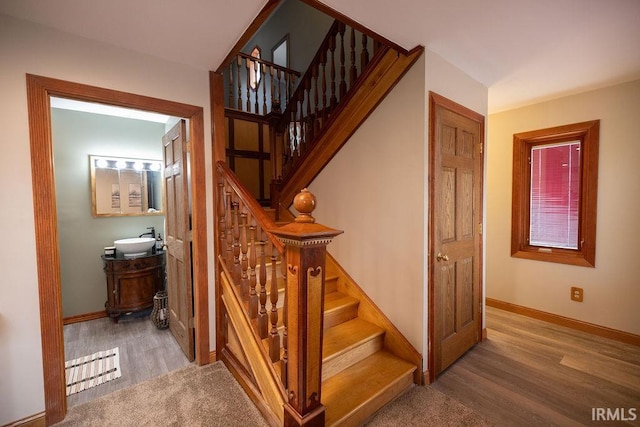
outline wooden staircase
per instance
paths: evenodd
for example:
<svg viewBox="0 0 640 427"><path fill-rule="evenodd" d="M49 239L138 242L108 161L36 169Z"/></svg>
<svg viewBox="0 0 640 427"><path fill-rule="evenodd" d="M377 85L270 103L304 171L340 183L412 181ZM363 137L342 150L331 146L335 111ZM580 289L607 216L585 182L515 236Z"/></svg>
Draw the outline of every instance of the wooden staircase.
<svg viewBox="0 0 640 427"><path fill-rule="evenodd" d="M305 75L256 58L240 55L229 64L223 81L230 99L225 111L228 127L241 118L244 126L254 120L260 128L268 122L268 144L264 140L257 145L271 147L270 157L272 169L271 204L275 209L264 209L222 160L216 164L216 255L219 275L216 285L216 355L225 363L271 425L299 425L358 426L373 415L376 411L415 384L422 384L422 356L408 341L341 266L325 250L335 231L305 219L292 228L294 217L288 210L300 188L307 187L422 53L421 49L403 53L376 35L336 21L325 38ZM265 79L261 92L248 90L249 69L253 69ZM222 104L222 79L214 79L212 112ZM234 159L236 153L217 144L215 159ZM299 244L282 242L293 235ZM224 116L213 120L220 125ZM315 237L326 232L327 239Z"/></svg>
<svg viewBox="0 0 640 427"><path fill-rule="evenodd" d="M221 276L222 323L227 328L218 331L224 343L219 354L270 423L274 425L286 425L282 409L287 401L287 356L286 295L287 283L282 262L282 254L276 255L276 245L268 242L270 233L285 228L287 221L274 222L275 212L258 207L256 200L244 202L241 185L224 164L218 164L218 172L226 176L219 185L225 189L227 204L233 209L225 214L225 224L231 224L220 237L226 243L230 236L227 254L220 259L223 272ZM323 289L321 387L321 402L325 409L324 426L358 426L387 403L421 380L421 356L328 253L326 259ZM262 300L269 317L269 333L261 336L259 296L263 291ZM255 277L256 299L251 303L251 277ZM253 236L258 228L262 228L264 240L258 242ZM259 218L261 223L245 220L242 214L250 211L252 218ZM262 250L264 244L272 245L271 249ZM247 255L243 274L244 254ZM252 336L259 345L252 344Z"/></svg>
<svg viewBox="0 0 640 427"><path fill-rule="evenodd" d="M326 409L326 426L353 426L358 425L368 418L376 411L412 386L417 366L393 354L390 349L385 348L385 329L367 321L358 316L359 300L339 291L337 287L339 276L328 268L325 289L324 331L322 367L322 402Z"/></svg>

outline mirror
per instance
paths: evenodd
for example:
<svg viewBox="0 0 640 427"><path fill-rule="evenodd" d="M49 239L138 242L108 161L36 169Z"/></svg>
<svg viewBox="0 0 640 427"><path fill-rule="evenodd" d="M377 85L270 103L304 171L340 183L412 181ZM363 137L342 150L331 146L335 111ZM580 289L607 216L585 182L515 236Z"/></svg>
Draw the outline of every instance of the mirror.
<svg viewBox="0 0 640 427"><path fill-rule="evenodd" d="M126 216L163 215L163 193L162 164L161 160L145 159L138 159L98 156L90 155L90 162L92 201L92 212L95 217L110 216Z"/></svg>

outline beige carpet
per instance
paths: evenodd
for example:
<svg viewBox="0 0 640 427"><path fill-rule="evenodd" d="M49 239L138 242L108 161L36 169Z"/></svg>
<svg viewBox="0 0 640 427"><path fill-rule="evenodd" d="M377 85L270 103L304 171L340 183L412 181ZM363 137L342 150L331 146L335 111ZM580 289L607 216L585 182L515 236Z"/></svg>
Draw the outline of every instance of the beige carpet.
<svg viewBox="0 0 640 427"><path fill-rule="evenodd" d="M493 426L486 420L474 411L442 393L429 387L414 386L404 394L378 411L365 425L369 427L395 426L408 427L444 426L461 427L476 427Z"/></svg>
<svg viewBox="0 0 640 427"><path fill-rule="evenodd" d="M141 427L146 426L227 426L250 427L267 426L259 412L221 361L204 367L191 366L110 394L87 403L70 408L65 420L55 426L123 426ZM441 393L428 387L414 387L382 409L367 423L367 427L388 426L490 426L487 422L475 412Z"/></svg>
<svg viewBox="0 0 640 427"><path fill-rule="evenodd" d="M259 412L227 369L220 361L203 367L198 367L194 365L112 393L87 403L70 408L65 419L55 426L93 426L97 427L116 426L133 426L137 427L148 426L208 426L254 427L267 425Z"/></svg>

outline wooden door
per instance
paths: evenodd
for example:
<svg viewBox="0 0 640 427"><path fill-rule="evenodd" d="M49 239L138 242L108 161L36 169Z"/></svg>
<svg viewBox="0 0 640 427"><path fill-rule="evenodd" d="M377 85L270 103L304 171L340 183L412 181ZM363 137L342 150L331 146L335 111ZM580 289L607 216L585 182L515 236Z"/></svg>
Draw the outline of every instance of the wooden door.
<svg viewBox="0 0 640 427"><path fill-rule="evenodd" d="M191 246L191 235L188 168L188 145L186 139L186 120L182 120L163 137L164 184L166 205L165 210L166 223L165 227L167 251L166 258L167 283L169 318L169 328L189 360L193 361L195 356L192 287Z"/></svg>
<svg viewBox="0 0 640 427"><path fill-rule="evenodd" d="M481 321L482 219L483 139L484 127L484 117L433 93L430 96L430 239L429 285L430 295L430 374L433 379L478 342L481 338Z"/></svg>

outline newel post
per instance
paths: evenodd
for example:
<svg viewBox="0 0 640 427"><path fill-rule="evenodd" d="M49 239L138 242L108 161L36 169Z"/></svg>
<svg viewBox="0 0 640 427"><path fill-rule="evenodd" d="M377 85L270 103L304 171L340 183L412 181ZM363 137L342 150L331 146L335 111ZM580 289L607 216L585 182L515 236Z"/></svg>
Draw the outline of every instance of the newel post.
<svg viewBox="0 0 640 427"><path fill-rule="evenodd" d="M326 246L342 231L329 228L317 223L311 214L315 208L316 198L306 188L294 198L294 206L299 213L294 222L272 231L286 246L287 293L286 300L288 342L287 351L287 402L284 406L284 426L324 426L325 416L325 407L321 404L322 352Z"/></svg>

